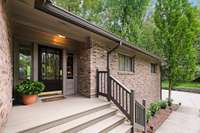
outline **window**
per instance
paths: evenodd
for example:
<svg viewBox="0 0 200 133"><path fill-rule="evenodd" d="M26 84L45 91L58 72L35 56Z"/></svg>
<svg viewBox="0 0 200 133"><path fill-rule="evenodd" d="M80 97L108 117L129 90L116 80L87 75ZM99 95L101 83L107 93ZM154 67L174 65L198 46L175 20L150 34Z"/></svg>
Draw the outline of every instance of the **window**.
<svg viewBox="0 0 200 133"><path fill-rule="evenodd" d="M151 73L156 73L157 64L151 63Z"/></svg>
<svg viewBox="0 0 200 133"><path fill-rule="evenodd" d="M33 79L32 78L32 46L27 46L21 45L19 48L19 67L18 71L19 75L19 80Z"/></svg>
<svg viewBox="0 0 200 133"><path fill-rule="evenodd" d="M41 61L40 59L41 65L41 79L44 80L58 80L62 77L59 76L63 74L60 74L61 69L62 70L60 67L61 59L60 57L61 51L57 49L41 46L40 45L39 53L40 51Z"/></svg>
<svg viewBox="0 0 200 133"><path fill-rule="evenodd" d="M125 55L119 54L119 70L122 71L134 72L134 66L135 58L134 57L130 57Z"/></svg>
<svg viewBox="0 0 200 133"><path fill-rule="evenodd" d="M67 57L67 79L73 79L73 54L68 54Z"/></svg>

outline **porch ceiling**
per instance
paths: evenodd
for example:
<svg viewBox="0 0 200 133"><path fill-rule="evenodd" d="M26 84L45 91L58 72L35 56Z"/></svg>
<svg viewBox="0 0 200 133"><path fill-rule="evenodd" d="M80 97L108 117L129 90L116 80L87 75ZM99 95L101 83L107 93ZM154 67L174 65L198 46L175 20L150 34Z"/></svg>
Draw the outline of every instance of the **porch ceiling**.
<svg viewBox="0 0 200 133"><path fill-rule="evenodd" d="M9 17L14 24L18 24L23 25L34 28L35 29L39 29L43 32L45 32L53 35L57 35L59 34L64 36L68 39L76 40L77 42L81 42L83 44L89 44L88 42L88 38L90 38L94 39L99 42L101 42L100 45L111 49L117 45L117 43L111 39L109 39L89 30L80 27L69 22L54 16L46 13L37 9L35 9L35 0L9 0L11 1L7 1L7 8L10 15ZM160 58L142 50L142 49L136 47L128 44L128 43L122 40L124 45L120 47L120 50L128 51L129 52L135 55L137 55L136 54L155 61L160 63L161 59Z"/></svg>
<svg viewBox="0 0 200 133"><path fill-rule="evenodd" d="M68 38L79 41L80 42L85 43L88 41L88 37L91 37L96 39L97 41L100 40L105 43L108 44L114 44L113 41L104 38L96 34L83 29L67 22L53 16L45 13L34 8L34 0L28 0L30 1L22 0L12 0L7 3L8 9L7 7L10 17L11 21L15 24L17 23L20 24L35 28L35 29L39 29L46 32L53 34L59 34L67 37Z"/></svg>

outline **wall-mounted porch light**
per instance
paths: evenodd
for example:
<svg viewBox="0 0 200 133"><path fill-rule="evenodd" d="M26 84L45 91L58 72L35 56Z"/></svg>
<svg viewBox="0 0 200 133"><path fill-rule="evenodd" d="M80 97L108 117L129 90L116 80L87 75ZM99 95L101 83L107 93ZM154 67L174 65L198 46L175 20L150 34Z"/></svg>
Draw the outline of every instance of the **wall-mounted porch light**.
<svg viewBox="0 0 200 133"><path fill-rule="evenodd" d="M60 34L58 34L58 37L62 38L66 38L66 37Z"/></svg>

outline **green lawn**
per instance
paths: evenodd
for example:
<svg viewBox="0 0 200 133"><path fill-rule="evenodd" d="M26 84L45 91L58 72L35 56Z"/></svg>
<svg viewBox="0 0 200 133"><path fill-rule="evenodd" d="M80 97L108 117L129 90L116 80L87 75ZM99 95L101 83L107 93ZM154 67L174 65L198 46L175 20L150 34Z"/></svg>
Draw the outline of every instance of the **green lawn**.
<svg viewBox="0 0 200 133"><path fill-rule="evenodd" d="M181 88L192 89L196 89L194 88L199 89L200 89L200 83L188 82L180 82L176 84L174 88ZM168 81L163 81L162 84L162 88L168 88Z"/></svg>

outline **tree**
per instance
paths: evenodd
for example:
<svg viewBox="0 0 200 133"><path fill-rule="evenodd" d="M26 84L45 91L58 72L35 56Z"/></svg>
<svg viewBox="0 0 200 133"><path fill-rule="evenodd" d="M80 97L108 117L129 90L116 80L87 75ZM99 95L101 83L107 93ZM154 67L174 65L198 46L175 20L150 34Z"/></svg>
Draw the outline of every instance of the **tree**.
<svg viewBox="0 0 200 133"><path fill-rule="evenodd" d="M197 18L196 9L186 0L157 0L155 12L154 17L155 24L157 28L156 27L155 35L155 39L158 45L160 45L163 50L163 53L166 60L166 65L167 77L169 81L169 100L171 100L171 90L176 81L181 80L187 80L191 79L194 75L196 66L196 51L194 47L194 43L197 36L197 34L199 30L199 23Z"/></svg>
<svg viewBox="0 0 200 133"><path fill-rule="evenodd" d="M154 39L154 31L156 27L153 20L153 17L151 17L147 19L143 22L143 24L141 28L141 34L138 42L140 47L141 47L147 51L148 51L155 54L161 56L159 57L163 57L163 53L161 48L157 44Z"/></svg>
<svg viewBox="0 0 200 133"><path fill-rule="evenodd" d="M98 25L106 29L107 30L112 32L131 42L138 43L141 35L141 30L145 15L146 15L147 8L151 0L94 0L72 0L74 1L68 0L53 0L54 4L55 4L69 11L74 13L79 16L84 18L89 21Z"/></svg>
<svg viewBox="0 0 200 133"><path fill-rule="evenodd" d="M138 44L141 33L141 29L148 6L150 2L150 0L110 0L105 2L106 7L105 10L108 17L108 18L105 25L106 29L107 29L112 32L115 33L128 41L136 43Z"/></svg>

